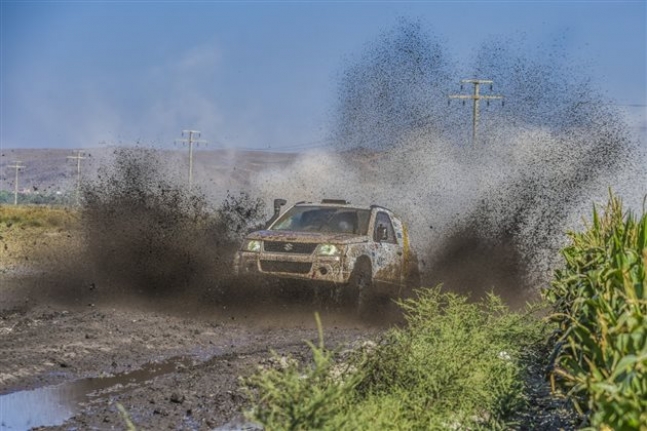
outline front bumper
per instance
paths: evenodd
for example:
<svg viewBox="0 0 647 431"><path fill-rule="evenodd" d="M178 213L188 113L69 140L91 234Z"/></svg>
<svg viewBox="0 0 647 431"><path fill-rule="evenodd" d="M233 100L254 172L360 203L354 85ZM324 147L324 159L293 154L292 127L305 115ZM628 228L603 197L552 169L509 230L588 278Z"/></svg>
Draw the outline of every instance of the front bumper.
<svg viewBox="0 0 647 431"><path fill-rule="evenodd" d="M343 256L320 256L312 254L308 255L281 253L256 252L238 251L234 260L234 270L237 275L265 275L269 276L305 280L312 280L336 283L348 283L350 274L346 266Z"/></svg>

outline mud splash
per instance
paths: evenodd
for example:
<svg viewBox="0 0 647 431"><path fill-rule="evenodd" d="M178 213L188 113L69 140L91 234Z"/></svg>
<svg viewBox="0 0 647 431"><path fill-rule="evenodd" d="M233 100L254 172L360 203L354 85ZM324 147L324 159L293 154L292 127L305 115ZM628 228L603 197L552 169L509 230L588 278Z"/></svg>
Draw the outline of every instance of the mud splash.
<svg viewBox="0 0 647 431"><path fill-rule="evenodd" d="M117 285L122 289L151 296L159 296L204 292L210 289L219 289L229 282L234 251L239 245L239 236L248 226L264 218L262 202L256 201L244 194L230 195L219 205L213 203L196 187L191 190L168 174L172 169L160 153L149 148L118 148L111 163L102 166L98 179L83 190L81 217L83 232L84 257L92 277L101 279L104 284Z"/></svg>
<svg viewBox="0 0 647 431"><path fill-rule="evenodd" d="M481 293L494 287L509 297L522 297L545 282L558 260L558 250L565 241L564 231L578 227L581 214L588 214L591 203L605 200L609 186L631 206L641 205L647 179L645 150L636 146L612 104L593 89L589 81L560 51L559 43L525 50L514 41L489 41L476 54L473 63L460 69L440 39L419 22L402 20L396 27L382 34L348 64L340 77L337 105L330 133L334 151L306 154L272 169L249 169L211 183L209 197L199 191L207 179L196 181L196 192L190 193L177 169L178 159L165 159L161 152L143 148L117 148L110 166L104 166L95 181L83 191L84 250L80 259L87 274L78 275L78 264L61 278L104 286L155 296L217 293L218 298L255 298L255 290L235 287L229 265L242 232L264 219L263 203L281 196L291 202L343 197L357 204L380 204L390 208L407 221L423 267L424 285L444 283L456 291ZM471 76L491 79L506 98L505 106L482 106L479 144L470 143L471 110L456 103L447 107L448 95L459 91L458 79ZM214 202L229 189L243 189L247 194L232 194L224 203ZM485 55L495 47L498 56Z"/></svg>
<svg viewBox="0 0 647 431"><path fill-rule="evenodd" d="M548 280L559 259L558 249L566 242L565 231L581 227L581 216L590 212L591 202L605 202L610 186L630 206L638 209L647 190L646 151L630 138L629 130L611 101L600 95L578 68L564 55L558 39L529 50L518 41L501 40L489 41L477 53L472 63L461 70L436 36L419 22L403 20L393 29L382 34L348 64L340 80L337 111L330 140L338 151L304 155L287 169L269 169L256 176L253 187L265 198L282 197L291 201L345 198L359 205L376 203L389 207L408 222L415 247L425 264L423 278L426 286L442 283L454 290L479 295L494 288L498 294L523 301ZM448 95L459 92L460 77L494 78L494 92L505 94L505 106L481 106L480 139L475 145L471 142L471 107L455 103L448 106ZM491 56L494 45L498 55Z"/></svg>

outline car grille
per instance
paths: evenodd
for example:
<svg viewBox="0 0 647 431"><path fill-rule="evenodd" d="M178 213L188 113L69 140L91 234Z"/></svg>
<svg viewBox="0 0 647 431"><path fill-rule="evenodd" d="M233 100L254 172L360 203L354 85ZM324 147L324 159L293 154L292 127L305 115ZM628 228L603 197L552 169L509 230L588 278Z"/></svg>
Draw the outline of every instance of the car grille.
<svg viewBox="0 0 647 431"><path fill-rule="evenodd" d="M305 274L309 273L311 268L312 264L307 262L294 262L272 261L261 261L261 268L263 272L281 272L286 273Z"/></svg>
<svg viewBox="0 0 647 431"><path fill-rule="evenodd" d="M293 242L271 241L264 241L264 250L267 252L276 252L291 253L306 254L310 254L314 251L318 244L314 243L299 243Z"/></svg>

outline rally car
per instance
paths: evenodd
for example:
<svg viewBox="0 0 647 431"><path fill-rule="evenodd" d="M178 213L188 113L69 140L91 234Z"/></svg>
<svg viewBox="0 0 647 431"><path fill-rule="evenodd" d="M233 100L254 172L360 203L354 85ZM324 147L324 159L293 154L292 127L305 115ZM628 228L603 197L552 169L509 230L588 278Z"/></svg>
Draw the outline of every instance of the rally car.
<svg viewBox="0 0 647 431"><path fill-rule="evenodd" d="M235 257L234 270L239 275L247 274L307 281L328 283L344 290L356 299L359 313L367 313L377 297L399 296L407 289L419 286L419 275L418 260L411 246L406 226L391 210L377 205L357 206L343 200L325 199L319 203L299 202L281 214L285 200L277 199L274 203L275 214L263 230L252 232L247 235Z"/></svg>

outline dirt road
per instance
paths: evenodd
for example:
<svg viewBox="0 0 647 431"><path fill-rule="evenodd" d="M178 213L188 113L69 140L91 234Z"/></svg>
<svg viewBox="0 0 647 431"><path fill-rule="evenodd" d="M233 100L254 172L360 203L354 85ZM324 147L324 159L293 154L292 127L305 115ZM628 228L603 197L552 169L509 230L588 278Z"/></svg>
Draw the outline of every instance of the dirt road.
<svg viewBox="0 0 647 431"><path fill-rule="evenodd" d="M261 367L280 366L282 356L290 355L304 362L312 359L305 341L319 339L314 314L320 313L326 347L344 349L374 338L402 320L394 304L380 311L372 321L358 320L354 304L340 305L324 297L313 298L307 286L292 286L292 291L235 279L228 272L231 261L222 242L198 229L172 229L174 216L161 223L148 223L149 217L123 231L118 224L97 225L90 235L72 223L70 227L29 227L8 223L0 227L0 431L38 429L75 430L125 430L130 420L139 430L228 430L255 429L241 414L248 405L239 380ZM532 430L570 429L572 413L562 413L564 402L552 397L541 366L531 368L529 397L535 408L518 413L520 423L533 423ZM132 219L118 214L117 220ZM186 237L181 248L177 239ZM93 234L101 229L106 235Z"/></svg>
<svg viewBox="0 0 647 431"><path fill-rule="evenodd" d="M324 302L314 305L311 300L282 301L261 292L230 304L217 295L204 294L190 299L179 296L153 299L132 294L114 295L115 287L91 283L76 288L76 294L60 295L61 281L49 279L47 274L10 272L0 275L0 430L46 429L77 430L126 429L126 417L139 429L152 430L166 429L197 430L220 429L248 429L240 410L245 407L246 396L240 389L240 376L250 375L257 367L272 365L272 352L308 360L310 352L304 341L318 339L314 313L320 311L327 346L341 348L377 335L389 326L389 322L366 324L353 317L352 310ZM119 412L122 405L126 414Z"/></svg>

